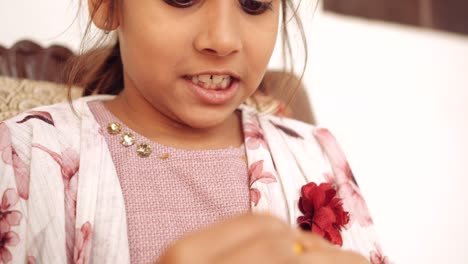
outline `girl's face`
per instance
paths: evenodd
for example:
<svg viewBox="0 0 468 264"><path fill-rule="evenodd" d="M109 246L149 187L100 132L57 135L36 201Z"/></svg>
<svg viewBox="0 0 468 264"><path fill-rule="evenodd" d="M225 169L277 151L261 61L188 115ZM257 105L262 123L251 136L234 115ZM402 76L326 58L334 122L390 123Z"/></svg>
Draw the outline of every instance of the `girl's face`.
<svg viewBox="0 0 468 264"><path fill-rule="evenodd" d="M122 95L129 102L149 105L161 115L178 123L195 128L207 128L221 124L233 114L236 107L252 94L261 82L273 50L277 34L278 26L280 0L137 0L122 0L119 21L119 38L123 64L125 88Z"/></svg>

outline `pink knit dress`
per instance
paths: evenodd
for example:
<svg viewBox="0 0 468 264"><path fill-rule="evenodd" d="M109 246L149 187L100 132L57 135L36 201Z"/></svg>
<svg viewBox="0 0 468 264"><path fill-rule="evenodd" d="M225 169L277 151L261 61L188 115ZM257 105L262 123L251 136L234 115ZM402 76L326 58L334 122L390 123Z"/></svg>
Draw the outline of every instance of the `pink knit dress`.
<svg viewBox="0 0 468 264"><path fill-rule="evenodd" d="M209 150L190 150L178 149L159 144L148 139L127 127L109 111L105 107L101 101L92 101L88 105L104 132L109 122L117 122L121 124L123 133L133 133L136 143L145 143L150 144L153 150L151 155L145 158L139 157L136 152L136 146L124 147L120 142L121 134L117 135L104 134L116 168L125 202L128 230L131 263L153 263L170 243L188 232L193 231L235 215L247 212L250 208L247 168L244 147Z"/></svg>

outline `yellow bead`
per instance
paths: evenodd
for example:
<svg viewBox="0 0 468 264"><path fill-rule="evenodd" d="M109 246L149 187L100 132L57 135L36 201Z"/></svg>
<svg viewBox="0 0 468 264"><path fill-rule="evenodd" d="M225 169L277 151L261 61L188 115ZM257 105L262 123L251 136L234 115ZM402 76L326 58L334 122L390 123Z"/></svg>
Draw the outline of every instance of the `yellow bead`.
<svg viewBox="0 0 468 264"><path fill-rule="evenodd" d="M156 156L160 159L165 160L169 158L170 157L170 153L166 153L164 154Z"/></svg>
<svg viewBox="0 0 468 264"><path fill-rule="evenodd" d="M296 242L295 244L294 242L293 249L294 253L298 255L303 253L304 249L304 248L300 243Z"/></svg>

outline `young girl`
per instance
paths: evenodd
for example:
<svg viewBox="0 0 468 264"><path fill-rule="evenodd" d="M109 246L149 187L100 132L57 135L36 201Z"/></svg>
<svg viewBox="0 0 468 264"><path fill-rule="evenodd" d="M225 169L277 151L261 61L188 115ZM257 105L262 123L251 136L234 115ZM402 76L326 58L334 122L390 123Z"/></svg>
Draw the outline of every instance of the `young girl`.
<svg viewBox="0 0 468 264"><path fill-rule="evenodd" d="M118 39L110 52L93 57L76 66L70 74L79 79L89 94L115 94L84 97L73 102L37 108L0 124L0 263L280 263L386 263L374 236L371 219L345 158L329 132L298 121L258 113L242 103L257 89L264 75L275 44L280 16L285 17L293 4L287 0L88 0L92 23L107 33L114 31Z"/></svg>

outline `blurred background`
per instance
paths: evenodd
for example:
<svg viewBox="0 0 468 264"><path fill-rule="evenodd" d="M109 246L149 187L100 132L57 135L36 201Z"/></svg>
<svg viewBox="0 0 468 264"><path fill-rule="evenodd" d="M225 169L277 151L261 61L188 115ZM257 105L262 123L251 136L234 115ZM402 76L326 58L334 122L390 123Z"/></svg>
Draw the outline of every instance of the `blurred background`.
<svg viewBox="0 0 468 264"><path fill-rule="evenodd" d="M372 213L385 253L396 263L468 263L468 212L467 208L468 200L468 94L468 2L460 0L324 0L325 4L307 0L303 0L300 10L309 44L308 66L303 80L319 125L330 128L342 144ZM51 0L32 1L28 0L0 0L0 45L9 47L22 38L33 40L43 45L62 44L77 52L85 23L83 17L74 20L77 10L77 1ZM282 68L281 51L276 49L270 65L272 69ZM296 72L300 74L303 53L299 45L293 50L297 63ZM296 43L300 42L296 31L293 35Z"/></svg>

